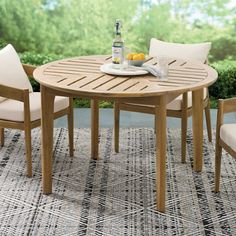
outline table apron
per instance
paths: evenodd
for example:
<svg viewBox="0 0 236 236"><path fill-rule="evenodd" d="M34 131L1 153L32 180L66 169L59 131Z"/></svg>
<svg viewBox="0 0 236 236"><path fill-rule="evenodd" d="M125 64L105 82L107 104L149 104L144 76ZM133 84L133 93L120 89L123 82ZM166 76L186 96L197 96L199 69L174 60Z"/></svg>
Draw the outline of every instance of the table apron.
<svg viewBox="0 0 236 236"><path fill-rule="evenodd" d="M128 103L133 103L145 105L159 105L159 99L161 96L165 96L166 98L167 103L169 103L175 99L177 97L183 93L178 92L172 93L166 93L155 96L145 97L111 97L103 96L105 97L99 96L99 97L91 95L87 95L87 96L74 92L68 92L54 89L41 85L42 86L45 88L47 93L50 94L57 96L61 96L77 98L82 98L95 100L112 101Z"/></svg>

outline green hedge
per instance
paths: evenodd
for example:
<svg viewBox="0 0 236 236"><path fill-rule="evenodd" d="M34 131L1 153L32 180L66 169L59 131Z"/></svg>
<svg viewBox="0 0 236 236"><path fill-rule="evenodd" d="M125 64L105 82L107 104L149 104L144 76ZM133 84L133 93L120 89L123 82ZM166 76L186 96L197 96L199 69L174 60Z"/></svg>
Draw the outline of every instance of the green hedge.
<svg viewBox="0 0 236 236"><path fill-rule="evenodd" d="M212 64L211 66L217 70L218 74L218 78L216 82L209 89L210 96L216 99L225 98L236 96L236 61L230 61L226 60L224 61L220 61Z"/></svg>
<svg viewBox="0 0 236 236"><path fill-rule="evenodd" d="M210 65L217 70L218 74L218 79L209 89L212 107L216 107L216 101L221 98L227 98L231 97L236 96L236 61L223 60L225 61L219 61ZM20 55L22 62L34 65L40 65L63 58L63 55L57 55L51 54L47 55L37 54L31 52L27 52ZM90 107L90 103L89 100L83 99L75 99L74 103L75 107ZM111 102L104 101L100 103L100 107L107 108L113 107ZM31 79L34 91L39 91L39 86L37 82Z"/></svg>
<svg viewBox="0 0 236 236"><path fill-rule="evenodd" d="M22 63L30 64L35 65L42 65L52 61L58 60L64 58L63 55L48 54L48 55L39 54L31 52L24 52L26 53L21 53L20 56Z"/></svg>
<svg viewBox="0 0 236 236"><path fill-rule="evenodd" d="M37 66L45 64L52 61L58 60L63 58L63 56L61 55L56 55L52 54L46 55L38 54L31 52L24 52L26 53L22 53L19 55L21 59L21 62L25 64L29 64ZM40 86L38 82L31 78L30 79L31 83L34 91L38 91L40 90Z"/></svg>

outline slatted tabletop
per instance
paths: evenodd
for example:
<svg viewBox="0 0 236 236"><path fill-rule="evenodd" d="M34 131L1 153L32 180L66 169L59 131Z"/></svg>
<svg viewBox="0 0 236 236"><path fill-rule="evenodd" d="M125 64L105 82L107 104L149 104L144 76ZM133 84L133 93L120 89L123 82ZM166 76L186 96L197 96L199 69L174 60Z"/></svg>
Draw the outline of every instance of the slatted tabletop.
<svg viewBox="0 0 236 236"><path fill-rule="evenodd" d="M91 157L98 160L99 144L99 105L98 101L101 99L111 99L116 101L140 103L150 105L154 105L155 111L155 117L156 135L156 202L158 211L165 212L166 176L166 104L171 101L180 94L188 91L192 91L192 100L194 159L194 169L201 172L202 166L203 126L203 87L207 87L216 81L217 77L217 72L210 67L201 63L173 59L169 59L169 74L168 81L163 81L149 74L140 76L117 76L105 74L100 71L100 66L106 63L111 63L111 56L85 56L83 57L73 58L52 62L37 68L34 72L34 77L41 85L42 117L41 121L42 131L42 173L43 193L48 194L52 192L52 175L53 121L54 99L55 95L75 97L85 97L91 99ZM148 58L146 64L156 65L156 58ZM73 119L68 122L73 123Z"/></svg>
<svg viewBox="0 0 236 236"><path fill-rule="evenodd" d="M55 89L72 92L86 96L109 97L135 97L154 96L163 93L174 91L182 92L208 86L216 80L217 76L215 70L208 66L200 63L174 59L169 59L169 72L168 81L162 81L151 74L136 76L119 76L106 74L100 71L100 66L106 63L111 63L111 56L82 56L84 57L73 58L52 62L40 67L34 71L34 78L41 84ZM157 63L155 58L149 57L145 63L155 65Z"/></svg>

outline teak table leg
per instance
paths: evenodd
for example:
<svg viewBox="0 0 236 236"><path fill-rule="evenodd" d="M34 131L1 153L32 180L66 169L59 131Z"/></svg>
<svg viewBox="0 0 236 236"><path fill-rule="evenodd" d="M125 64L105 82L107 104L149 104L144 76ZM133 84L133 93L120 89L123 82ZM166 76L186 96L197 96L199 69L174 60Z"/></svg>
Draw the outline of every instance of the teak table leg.
<svg viewBox="0 0 236 236"><path fill-rule="evenodd" d="M67 117L68 126L69 140L69 153L71 157L74 155L74 119L73 102L73 98L69 98L69 106L68 110L69 109Z"/></svg>
<svg viewBox="0 0 236 236"><path fill-rule="evenodd" d="M155 109L155 113L156 119L155 117L156 137L156 175L157 201L157 210L161 212L165 212L165 206L166 184L166 95L165 97L164 95L160 97L160 102L158 107L157 105Z"/></svg>
<svg viewBox="0 0 236 236"><path fill-rule="evenodd" d="M42 141L42 155L41 159L42 165L42 172L43 192L45 194L50 194L52 191L52 161L53 139L53 121L54 99L56 97L48 92L48 88L41 85L41 112L42 116L41 121L42 131L41 129Z"/></svg>
<svg viewBox="0 0 236 236"><path fill-rule="evenodd" d="M99 136L99 101L94 99L92 99L91 102L91 157L95 160L97 160L99 157L98 153L99 147L99 140L98 142Z"/></svg>
<svg viewBox="0 0 236 236"><path fill-rule="evenodd" d="M3 147L4 145L4 128L0 128L0 146Z"/></svg>
<svg viewBox="0 0 236 236"><path fill-rule="evenodd" d="M194 154L194 160L193 167L194 171L200 172L202 169L203 149L202 144L203 146L203 89L199 89L192 92L192 103L193 109L192 113L193 125L193 134Z"/></svg>
<svg viewBox="0 0 236 236"><path fill-rule="evenodd" d="M115 148L115 152L118 153L119 151L119 135L120 119L120 111L119 104L118 102L114 102L114 137L115 145L114 143Z"/></svg>

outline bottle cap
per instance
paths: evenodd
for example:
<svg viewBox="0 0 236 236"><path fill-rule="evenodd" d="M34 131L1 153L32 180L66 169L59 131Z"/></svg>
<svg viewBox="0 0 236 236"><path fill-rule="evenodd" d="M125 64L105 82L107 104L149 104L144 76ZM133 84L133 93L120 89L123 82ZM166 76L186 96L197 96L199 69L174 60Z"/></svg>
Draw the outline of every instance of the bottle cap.
<svg viewBox="0 0 236 236"><path fill-rule="evenodd" d="M122 23L121 20L117 19L116 20L115 24L116 30L120 31L118 30L122 27Z"/></svg>

